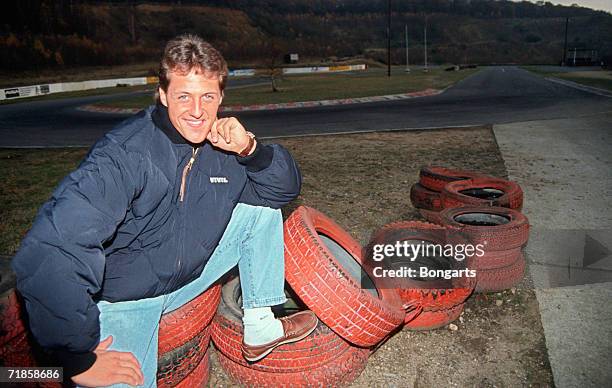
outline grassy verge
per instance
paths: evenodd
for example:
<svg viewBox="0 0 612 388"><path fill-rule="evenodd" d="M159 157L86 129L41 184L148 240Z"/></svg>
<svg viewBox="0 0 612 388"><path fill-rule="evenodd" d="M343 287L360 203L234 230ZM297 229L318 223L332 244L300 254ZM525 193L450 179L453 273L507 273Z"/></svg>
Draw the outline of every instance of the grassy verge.
<svg viewBox="0 0 612 388"><path fill-rule="evenodd" d="M390 78L380 69L371 70L361 73L349 73L300 75L286 76L278 82L279 92L272 92L270 85L263 85L233 90L228 90L224 99L224 105L244 105L278 103L332 99L351 98L404 93L422 90L428 88L441 89L451 85L478 71L473 68L455 72L447 72L440 68L425 73L417 69L408 74L398 68ZM136 96L102 103L98 105L124 108L142 108L151 104L151 96Z"/></svg>
<svg viewBox="0 0 612 388"><path fill-rule="evenodd" d="M37 150L0 150L0 174L3 178L4 184L0 186L0 196L2 200L0 204L0 255L10 255L15 252L22 237L30 227L38 208L49 198L54 188L65 175L76 167L78 163L84 156L87 149L69 149Z"/></svg>
<svg viewBox="0 0 612 388"><path fill-rule="evenodd" d="M540 67L536 67L524 66L523 68L537 74L547 77L552 77L570 81L589 86L608 90L612 91L612 71L608 70L585 71L563 72L549 71Z"/></svg>

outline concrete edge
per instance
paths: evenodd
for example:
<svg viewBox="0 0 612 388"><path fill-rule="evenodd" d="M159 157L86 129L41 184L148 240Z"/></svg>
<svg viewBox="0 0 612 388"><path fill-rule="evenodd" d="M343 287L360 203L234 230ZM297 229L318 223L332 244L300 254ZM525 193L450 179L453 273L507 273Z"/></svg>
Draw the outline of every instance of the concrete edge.
<svg viewBox="0 0 612 388"><path fill-rule="evenodd" d="M563 85L569 87L587 92L601 96L612 98L612 91L604 89L583 85L576 82L561 79L553 77L545 77L546 80Z"/></svg>

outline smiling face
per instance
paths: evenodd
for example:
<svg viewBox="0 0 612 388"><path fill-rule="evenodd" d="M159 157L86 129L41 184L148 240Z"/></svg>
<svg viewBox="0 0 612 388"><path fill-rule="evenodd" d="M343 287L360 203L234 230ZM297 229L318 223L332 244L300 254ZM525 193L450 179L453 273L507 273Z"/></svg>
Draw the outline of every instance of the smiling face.
<svg viewBox="0 0 612 388"><path fill-rule="evenodd" d="M161 103L168 108L169 118L173 125L184 138L194 144L202 143L206 138L217 116L218 109L222 99L222 94L219 83L219 79L216 75L192 69L189 73L185 74L171 72L167 90L159 89L159 95Z"/></svg>

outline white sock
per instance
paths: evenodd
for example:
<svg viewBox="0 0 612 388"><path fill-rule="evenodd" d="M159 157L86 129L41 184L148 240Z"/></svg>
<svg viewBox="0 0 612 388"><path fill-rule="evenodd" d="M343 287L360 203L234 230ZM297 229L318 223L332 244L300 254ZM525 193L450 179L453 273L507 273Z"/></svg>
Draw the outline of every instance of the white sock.
<svg viewBox="0 0 612 388"><path fill-rule="evenodd" d="M260 345L268 343L282 336L284 332L282 324L279 320L275 318L270 307L258 307L256 308L244 309L243 323L244 331L244 342L249 345Z"/></svg>

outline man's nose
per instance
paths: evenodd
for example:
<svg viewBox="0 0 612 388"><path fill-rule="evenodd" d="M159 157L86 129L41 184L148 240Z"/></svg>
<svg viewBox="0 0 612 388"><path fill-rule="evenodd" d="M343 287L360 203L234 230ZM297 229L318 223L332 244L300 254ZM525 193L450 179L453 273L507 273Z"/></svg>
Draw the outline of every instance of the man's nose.
<svg viewBox="0 0 612 388"><path fill-rule="evenodd" d="M199 118L202 114L203 109L202 108L202 103L200 99L193 99L193 102L190 107L190 112L189 112L191 116Z"/></svg>

